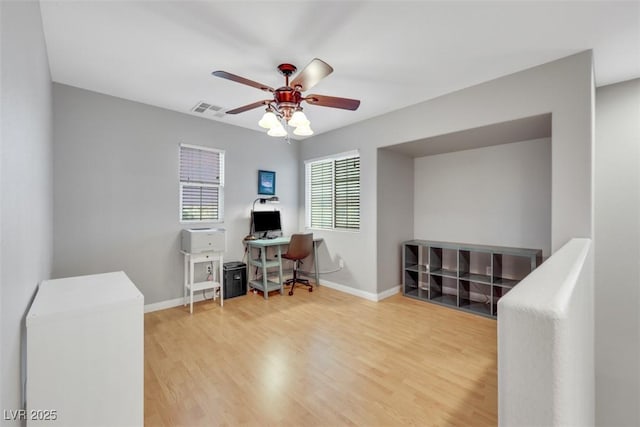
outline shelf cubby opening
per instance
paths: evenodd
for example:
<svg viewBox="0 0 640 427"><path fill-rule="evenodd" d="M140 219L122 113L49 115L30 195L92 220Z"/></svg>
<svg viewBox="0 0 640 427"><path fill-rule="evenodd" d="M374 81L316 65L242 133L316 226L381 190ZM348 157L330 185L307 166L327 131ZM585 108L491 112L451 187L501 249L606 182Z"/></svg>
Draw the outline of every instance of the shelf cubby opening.
<svg viewBox="0 0 640 427"><path fill-rule="evenodd" d="M499 300L511 290L511 288L506 287L494 286L492 289L493 294L492 295L492 314L493 316L497 316L498 310L498 306L497 304Z"/></svg>
<svg viewBox="0 0 640 427"><path fill-rule="evenodd" d="M431 301L450 306L456 307L457 305L457 297L454 295L447 294L443 294L437 297L429 299Z"/></svg>
<svg viewBox="0 0 640 427"><path fill-rule="evenodd" d="M442 268L443 272L454 274L450 277L457 277L458 265L458 251L455 249L450 249L444 248L442 254Z"/></svg>
<svg viewBox="0 0 640 427"><path fill-rule="evenodd" d="M419 280L418 284L419 292L419 297L422 299L428 299L430 285L429 281L429 277L428 274L424 273L419 273Z"/></svg>
<svg viewBox="0 0 640 427"><path fill-rule="evenodd" d="M419 288L409 288L405 287L405 290L404 295L407 296L418 298L420 297L420 292Z"/></svg>
<svg viewBox="0 0 640 427"><path fill-rule="evenodd" d="M432 287L432 291L430 295L430 300L433 301L452 306L457 306L458 302L458 298L457 279L436 275L431 275L430 278ZM437 288L437 291L433 291Z"/></svg>
<svg viewBox="0 0 640 427"><path fill-rule="evenodd" d="M453 249L431 247L430 254L430 273L451 278L458 278L457 261L457 250Z"/></svg>
<svg viewBox="0 0 640 427"><path fill-rule="evenodd" d="M491 284L480 283L466 280L460 280L459 299L459 307L470 311L489 316L491 315Z"/></svg>
<svg viewBox="0 0 640 427"><path fill-rule="evenodd" d="M429 281L430 288L429 299L435 299L442 296L442 282L443 278L439 276L430 276Z"/></svg>
<svg viewBox="0 0 640 427"><path fill-rule="evenodd" d="M409 291L416 290L418 289L419 280L418 279L418 273L413 271L405 270L404 275L404 294L408 294Z"/></svg>
<svg viewBox="0 0 640 427"><path fill-rule="evenodd" d="M429 294L430 290L428 284L421 284L418 289L418 298L425 300L428 300L429 298Z"/></svg>
<svg viewBox="0 0 640 427"><path fill-rule="evenodd" d="M421 272L423 273L419 273L419 287L423 289L428 289L429 287L429 274L425 272Z"/></svg>
<svg viewBox="0 0 640 427"><path fill-rule="evenodd" d="M406 268L413 267L419 265L419 245L404 245L404 267Z"/></svg>
<svg viewBox="0 0 640 427"><path fill-rule="evenodd" d="M499 254L493 253L493 283L512 287L518 282L528 275L532 271L536 268L536 261L529 257L507 254Z"/></svg>
<svg viewBox="0 0 640 427"><path fill-rule="evenodd" d="M458 267L460 278L469 273L471 255L469 250L462 250L462 249L458 251Z"/></svg>
<svg viewBox="0 0 640 427"><path fill-rule="evenodd" d="M461 278L472 281L489 284L491 283L491 277L492 271L491 264L492 260L491 253L471 250L461 250L459 252L459 261L458 259L460 279Z"/></svg>
<svg viewBox="0 0 640 427"><path fill-rule="evenodd" d="M431 272L436 271L442 269L442 248L434 247L429 247L429 268Z"/></svg>

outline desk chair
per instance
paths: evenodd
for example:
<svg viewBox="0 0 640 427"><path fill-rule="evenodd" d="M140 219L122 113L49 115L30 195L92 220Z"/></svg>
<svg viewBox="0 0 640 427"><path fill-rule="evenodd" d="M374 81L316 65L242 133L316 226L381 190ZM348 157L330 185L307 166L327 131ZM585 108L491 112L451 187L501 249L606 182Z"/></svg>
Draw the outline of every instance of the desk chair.
<svg viewBox="0 0 640 427"><path fill-rule="evenodd" d="M292 234L289 245L286 253L282 255L282 258L294 261L293 276L292 278L285 281L285 285L291 284L291 288L288 295L293 295L294 290L296 283L299 283L309 287L309 292L312 292L313 288L307 279L298 278L298 270L301 260L309 256L313 250L313 233L308 233L306 234Z"/></svg>

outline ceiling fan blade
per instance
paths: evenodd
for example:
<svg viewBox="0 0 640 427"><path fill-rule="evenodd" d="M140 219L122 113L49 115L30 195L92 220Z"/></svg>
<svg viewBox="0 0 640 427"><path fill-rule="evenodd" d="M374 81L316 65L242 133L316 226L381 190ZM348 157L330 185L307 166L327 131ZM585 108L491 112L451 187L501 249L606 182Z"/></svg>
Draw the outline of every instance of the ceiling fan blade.
<svg viewBox="0 0 640 427"><path fill-rule="evenodd" d="M305 97L304 100L309 103L315 105L327 107L337 108L355 111L357 110L360 104L360 100L329 96L323 95L312 94Z"/></svg>
<svg viewBox="0 0 640 427"><path fill-rule="evenodd" d="M233 81L253 87L257 88L264 91L270 92L274 92L274 89L268 86L261 83L250 80L236 75L223 71L213 71L212 75Z"/></svg>
<svg viewBox="0 0 640 427"><path fill-rule="evenodd" d="M259 101L240 107L236 108L232 110L226 111L226 114L237 114L257 108L261 106L267 105L273 100L261 100L263 101Z"/></svg>
<svg viewBox="0 0 640 427"><path fill-rule="evenodd" d="M317 84L322 79L332 73L333 69L330 65L319 59L315 58L291 81L290 86L293 88L300 85L300 91L304 91L308 90Z"/></svg>

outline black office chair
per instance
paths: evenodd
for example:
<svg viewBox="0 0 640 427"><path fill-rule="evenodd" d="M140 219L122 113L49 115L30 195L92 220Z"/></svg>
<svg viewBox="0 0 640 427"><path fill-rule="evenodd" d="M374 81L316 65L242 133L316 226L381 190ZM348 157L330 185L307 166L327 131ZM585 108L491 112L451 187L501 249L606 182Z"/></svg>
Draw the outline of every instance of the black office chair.
<svg viewBox="0 0 640 427"><path fill-rule="evenodd" d="M307 279L298 278L298 270L301 260L309 256L313 250L313 236L312 232L307 234L292 234L289 245L286 253L282 255L282 258L294 261L293 276L292 278L285 281L285 285L292 285L288 295L293 295L296 283L299 283L309 287L309 292L312 292L313 288Z"/></svg>

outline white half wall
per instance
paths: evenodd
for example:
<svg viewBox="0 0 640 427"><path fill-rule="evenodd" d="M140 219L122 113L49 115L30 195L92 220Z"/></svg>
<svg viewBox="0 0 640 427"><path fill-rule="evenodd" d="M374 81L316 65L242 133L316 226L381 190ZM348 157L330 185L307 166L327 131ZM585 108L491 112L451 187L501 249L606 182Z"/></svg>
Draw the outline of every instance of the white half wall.
<svg viewBox="0 0 640 427"><path fill-rule="evenodd" d="M0 410L15 411L24 407L25 361L26 357L25 316L40 281L50 278L52 264L53 219L52 152L53 139L51 79L42 26L39 2L11 2L1 1L0 6L1 51L0 164L0 341ZM3 425L22 425L18 420L3 420Z"/></svg>
<svg viewBox="0 0 640 427"><path fill-rule="evenodd" d="M551 138L533 140L423 157L415 159L414 202L414 238L419 239L542 249L545 258L551 254Z"/></svg>
<svg viewBox="0 0 640 427"><path fill-rule="evenodd" d="M179 252L181 228L211 226L226 228L227 247L224 261L241 261L244 254L243 237L248 234L250 210L257 193L257 170L262 169L276 172L276 193L280 200L280 204L268 205L281 211L284 234L290 234L298 230L298 145L254 131L59 84L54 84L54 174L55 180L54 229L54 260L53 277L58 278L123 270L140 289L148 304L172 300L183 295L183 260ZM225 149L224 223L179 223L179 143Z"/></svg>
<svg viewBox="0 0 640 427"><path fill-rule="evenodd" d="M640 426L640 78L630 81L598 88L596 92L595 192L595 292L596 344L595 348L596 372L596 423L601 426Z"/></svg>
<svg viewBox="0 0 640 427"><path fill-rule="evenodd" d="M567 426L586 427L595 425L594 402L595 388L594 365L593 272L593 251L590 239L573 239L523 280L498 302L498 418L500 426Z"/></svg>

